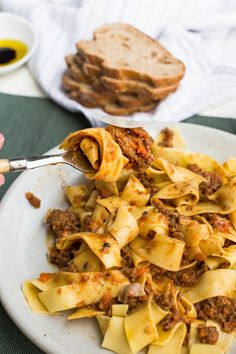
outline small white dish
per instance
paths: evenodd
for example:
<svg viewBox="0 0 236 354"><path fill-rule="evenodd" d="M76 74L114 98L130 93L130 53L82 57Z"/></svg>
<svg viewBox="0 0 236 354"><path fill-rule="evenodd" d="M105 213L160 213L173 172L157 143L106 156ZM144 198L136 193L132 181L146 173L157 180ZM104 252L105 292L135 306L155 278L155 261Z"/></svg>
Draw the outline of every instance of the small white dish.
<svg viewBox="0 0 236 354"><path fill-rule="evenodd" d="M112 352L100 347L101 341L101 335L96 320L87 318L76 321L68 321L65 314L56 316L38 315L31 313L23 295L22 286L24 281L38 276L40 272L53 272L57 268L47 262L47 248L46 235L47 229L43 223L43 219L48 209L53 208L66 208L66 203L63 192L64 185L83 183L83 177L81 173L68 166L48 166L25 172L15 181L2 200L0 206L0 223L1 227L0 248L0 298L4 307L21 331L34 343L46 353L51 354L108 354ZM196 152L208 154L220 162L224 161L228 158L233 156L236 150L236 136L219 130L192 124L177 124L186 142L188 149ZM27 201L24 194L30 190L43 201L40 209L34 209ZM158 127L152 127L149 131L154 138L158 132ZM235 341L228 354L236 354L236 341ZM57 148L48 152L49 154L58 152Z"/></svg>
<svg viewBox="0 0 236 354"><path fill-rule="evenodd" d="M22 42L27 45L28 49L26 55L16 62L9 64L5 66L0 66L0 75L8 73L18 68L28 61L32 56L36 49L38 42L38 37L35 28L32 23L20 16L10 13L0 12L0 39L9 39L18 40Z"/></svg>

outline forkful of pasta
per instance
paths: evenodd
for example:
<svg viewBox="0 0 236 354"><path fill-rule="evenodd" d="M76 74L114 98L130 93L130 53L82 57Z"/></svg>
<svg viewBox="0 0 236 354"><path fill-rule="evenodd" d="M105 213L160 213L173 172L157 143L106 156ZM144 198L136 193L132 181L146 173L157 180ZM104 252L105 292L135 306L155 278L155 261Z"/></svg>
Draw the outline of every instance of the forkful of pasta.
<svg viewBox="0 0 236 354"><path fill-rule="evenodd" d="M101 179L109 181L112 180L117 180L123 167L128 160L123 156L120 148L112 138L110 134L103 129L99 128L89 128L71 133L62 143L59 147L60 149L64 150L61 154L53 155L47 155L35 157L27 157L15 159L0 159L0 173L16 172L20 171L33 169L47 165L66 164L84 173L90 179Z"/></svg>

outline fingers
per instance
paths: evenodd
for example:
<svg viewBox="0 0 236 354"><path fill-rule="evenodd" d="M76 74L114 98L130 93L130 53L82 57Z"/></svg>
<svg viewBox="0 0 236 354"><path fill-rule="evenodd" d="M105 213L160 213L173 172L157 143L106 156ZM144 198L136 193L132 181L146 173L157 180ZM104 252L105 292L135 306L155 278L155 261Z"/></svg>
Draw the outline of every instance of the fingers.
<svg viewBox="0 0 236 354"><path fill-rule="evenodd" d="M4 141L4 137L0 132L0 150L2 148Z"/></svg>
<svg viewBox="0 0 236 354"><path fill-rule="evenodd" d="M5 177L4 176L0 174L0 186L2 186L5 182Z"/></svg>

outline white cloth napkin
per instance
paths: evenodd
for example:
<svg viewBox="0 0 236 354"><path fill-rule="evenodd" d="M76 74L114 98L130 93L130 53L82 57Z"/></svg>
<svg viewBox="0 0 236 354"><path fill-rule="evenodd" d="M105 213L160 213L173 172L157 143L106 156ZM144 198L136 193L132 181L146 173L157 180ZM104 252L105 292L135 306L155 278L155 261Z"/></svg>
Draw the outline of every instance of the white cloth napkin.
<svg viewBox="0 0 236 354"><path fill-rule="evenodd" d="M91 0L52 1L40 0L2 0L2 6L3 10L17 13L31 20L37 28L39 33L39 46L29 65L31 72L49 97L64 107L72 111L81 111L85 114L92 124L101 119L110 123L134 126L142 125L146 122L177 122L196 113L206 110L236 97L236 1L232 0ZM185 63L187 70L178 90L163 101L150 113L138 113L128 118L114 118L104 113L99 109L88 109L68 98L61 88L61 81L63 73L66 69L65 56L75 52L75 44L78 40L91 38L95 29L105 23L126 22L136 27L147 34L157 39L175 56Z"/></svg>

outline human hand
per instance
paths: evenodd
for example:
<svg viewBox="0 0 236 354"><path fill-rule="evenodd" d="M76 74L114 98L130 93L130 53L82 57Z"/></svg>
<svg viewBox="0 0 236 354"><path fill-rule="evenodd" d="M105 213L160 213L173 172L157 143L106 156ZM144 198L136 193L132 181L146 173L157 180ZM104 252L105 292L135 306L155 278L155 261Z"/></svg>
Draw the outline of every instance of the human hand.
<svg viewBox="0 0 236 354"><path fill-rule="evenodd" d="M4 137L0 132L0 150L2 148L4 141ZM4 184L5 180L4 176L0 174L0 186Z"/></svg>

